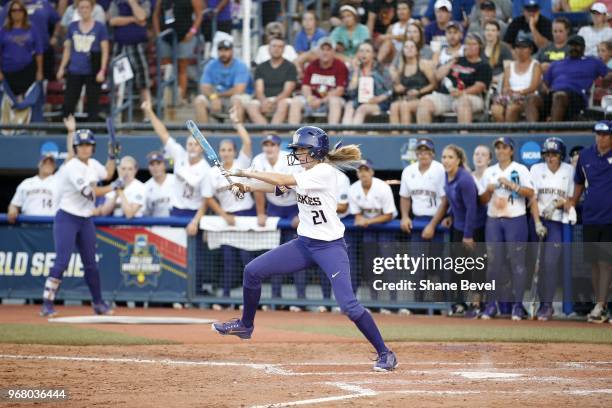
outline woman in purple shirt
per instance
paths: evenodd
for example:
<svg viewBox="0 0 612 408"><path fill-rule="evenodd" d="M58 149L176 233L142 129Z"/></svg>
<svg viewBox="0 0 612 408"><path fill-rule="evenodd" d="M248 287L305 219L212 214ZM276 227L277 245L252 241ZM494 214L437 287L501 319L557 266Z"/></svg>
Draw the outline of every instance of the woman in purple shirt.
<svg viewBox="0 0 612 408"><path fill-rule="evenodd" d="M92 12L95 4L95 0L76 0L76 4L81 20L74 22L69 25L61 62L57 75L58 81L64 77L67 70L65 96L63 111L64 117L72 115L78 102L83 85L86 85L88 122L98 121L99 97L101 85L105 80L109 54L109 45L107 29L105 25L93 19Z"/></svg>
<svg viewBox="0 0 612 408"><path fill-rule="evenodd" d="M13 0L7 5L8 11L8 16L0 32L0 50L1 62L0 81L6 80L14 95L24 94L35 81L43 80L43 48L41 40L34 30L29 21L26 8L20 0Z"/></svg>
<svg viewBox="0 0 612 408"><path fill-rule="evenodd" d="M475 181L468 167L466 153L461 147L452 144L445 147L442 154L442 163L446 172L446 181L444 189L446 194L443 198L437 212L423 231L424 238L434 235L436 226L446 217L449 207L452 218L451 239L451 254L453 258L464 257L474 257L481 256L477 253L485 251L476 251L475 242L484 242L485 237L484 226L484 220L478 218L478 189ZM470 306L466 310L466 304L462 302L468 294L458 292L455 300L459 302L453 305L453 314L462 314L470 318L477 318L480 313L480 293L473 293ZM473 282L484 282L485 268L479 271L476 267L461 275L451 272L451 281L458 283L460 279L467 279Z"/></svg>

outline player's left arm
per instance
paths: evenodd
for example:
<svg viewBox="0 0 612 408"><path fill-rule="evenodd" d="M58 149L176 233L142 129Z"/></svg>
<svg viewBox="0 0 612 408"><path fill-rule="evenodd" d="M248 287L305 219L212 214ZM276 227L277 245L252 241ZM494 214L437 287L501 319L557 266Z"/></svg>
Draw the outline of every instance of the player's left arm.
<svg viewBox="0 0 612 408"><path fill-rule="evenodd" d="M244 177L258 180L273 186L294 186L298 184L293 174L286 174L271 172L254 172L246 170L236 170L231 175L233 176ZM262 190L252 190L255 191L264 191ZM268 192L275 192L273 191L265 191Z"/></svg>

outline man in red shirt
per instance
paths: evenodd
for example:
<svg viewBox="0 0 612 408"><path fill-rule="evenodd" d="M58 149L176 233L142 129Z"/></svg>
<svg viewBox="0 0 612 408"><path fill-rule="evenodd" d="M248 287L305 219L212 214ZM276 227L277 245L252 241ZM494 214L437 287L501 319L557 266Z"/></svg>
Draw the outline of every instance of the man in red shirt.
<svg viewBox="0 0 612 408"><path fill-rule="evenodd" d="M342 98L348 79L348 70L345 64L335 57L334 45L329 37L325 37L318 41L319 58L309 64L305 71L301 87L302 95L292 98L289 115L289 124L301 124L303 111L305 116L309 116L315 113L328 111L328 124L339 124L344 103Z"/></svg>

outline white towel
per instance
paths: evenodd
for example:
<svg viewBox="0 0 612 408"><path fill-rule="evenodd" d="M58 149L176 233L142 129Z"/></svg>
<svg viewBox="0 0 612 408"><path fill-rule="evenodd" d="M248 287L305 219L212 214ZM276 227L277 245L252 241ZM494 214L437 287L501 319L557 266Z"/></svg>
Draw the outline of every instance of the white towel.
<svg viewBox="0 0 612 408"><path fill-rule="evenodd" d="M208 242L208 248L212 250L217 249L222 245L226 245L249 251L259 251L272 249L280 245L280 230L277 229L279 217L268 217L264 227L260 227L257 222L257 217L251 216L235 216L236 222L234 226L229 226L222 217L216 216L203 216L200 222L200 228L205 231L204 240Z"/></svg>

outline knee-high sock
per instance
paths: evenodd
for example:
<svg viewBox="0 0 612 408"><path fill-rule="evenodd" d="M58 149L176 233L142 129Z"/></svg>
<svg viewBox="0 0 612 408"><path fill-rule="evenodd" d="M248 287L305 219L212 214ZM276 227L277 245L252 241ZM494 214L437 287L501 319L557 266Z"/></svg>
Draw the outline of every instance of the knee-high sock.
<svg viewBox="0 0 612 408"><path fill-rule="evenodd" d="M365 311L360 318L354 321L357 327L374 347L379 355L384 352L388 351L381 334L377 326L369 312Z"/></svg>
<svg viewBox="0 0 612 408"><path fill-rule="evenodd" d="M55 299L56 294L58 289L61 282L61 280L53 277L49 276L46 281L45 283L43 295L43 299L49 301L53 302Z"/></svg>
<svg viewBox="0 0 612 408"><path fill-rule="evenodd" d="M252 327L254 323L254 318L256 313L260 298L261 294L261 287L256 289L252 289L247 287L243 287L243 312L241 322L247 327Z"/></svg>

